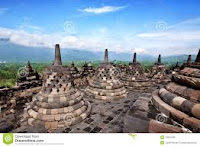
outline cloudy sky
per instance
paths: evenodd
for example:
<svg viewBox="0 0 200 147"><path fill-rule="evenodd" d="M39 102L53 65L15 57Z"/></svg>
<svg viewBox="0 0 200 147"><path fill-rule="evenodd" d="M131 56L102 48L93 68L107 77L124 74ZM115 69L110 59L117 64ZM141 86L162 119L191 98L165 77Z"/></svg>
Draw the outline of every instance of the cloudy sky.
<svg viewBox="0 0 200 147"><path fill-rule="evenodd" d="M29 47L29 46L38 47L48 47L53 48L56 43L60 44L62 48L69 49L75 49L95 51L102 51L106 48L112 51L121 52L137 52L143 54L149 54L156 55L160 53L163 55L188 54L196 54L200 46L200 0L19 0L0 0L0 38L10 38L10 42Z"/></svg>

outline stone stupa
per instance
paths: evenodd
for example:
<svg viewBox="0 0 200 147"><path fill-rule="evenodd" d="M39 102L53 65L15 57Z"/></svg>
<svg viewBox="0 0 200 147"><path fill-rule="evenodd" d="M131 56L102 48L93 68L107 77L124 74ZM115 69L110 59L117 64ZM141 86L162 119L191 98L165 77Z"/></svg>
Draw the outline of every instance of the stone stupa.
<svg viewBox="0 0 200 147"><path fill-rule="evenodd" d="M26 66L24 68L20 68L18 72L19 76L19 78L17 82L18 85L21 83L28 81L40 80L40 76L37 71L35 71L32 67L30 63L30 61L28 61Z"/></svg>
<svg viewBox="0 0 200 147"><path fill-rule="evenodd" d="M70 71L73 77L74 76L77 77L75 76L80 75L78 70L74 63L75 62L72 62L70 67Z"/></svg>
<svg viewBox="0 0 200 147"><path fill-rule="evenodd" d="M180 71L181 67L179 66L179 62L177 61L176 65L171 67L170 70L173 72L171 73L176 72Z"/></svg>
<svg viewBox="0 0 200 147"><path fill-rule="evenodd" d="M125 74L121 76L121 81L123 81L123 82L128 88L141 89L146 89L149 85L150 87L149 83L149 79L146 76L144 70L140 64L141 63L137 62L137 55L138 54L134 53L133 62L129 64L130 65L126 68L126 72Z"/></svg>
<svg viewBox="0 0 200 147"><path fill-rule="evenodd" d="M183 64L182 68L187 67L187 66L196 68L200 69L200 48L199 51L195 60L195 62L192 62L191 55L188 56L187 62Z"/></svg>
<svg viewBox="0 0 200 147"><path fill-rule="evenodd" d="M186 67L178 72L175 72L172 76L172 82L171 82L163 88L160 89L153 92L153 102L156 108L173 120L177 122L185 127L189 129L193 132L200 132L200 69L196 67L200 66L199 53L196 58L195 62L191 62L191 57L190 55L186 64L185 62Z"/></svg>
<svg viewBox="0 0 200 147"><path fill-rule="evenodd" d="M200 64L200 48L196 58L195 63Z"/></svg>
<svg viewBox="0 0 200 147"><path fill-rule="evenodd" d="M82 67L82 71L81 75L85 77L89 77L90 78L94 76L95 70L90 61L88 64L86 61Z"/></svg>
<svg viewBox="0 0 200 147"><path fill-rule="evenodd" d="M83 99L83 93L75 89L71 86L71 81L72 77L70 72L70 68L64 67L62 65L61 59L60 48L58 44L56 44L55 49L55 60L53 64L46 69L44 73L42 90L38 94L34 96L31 103L25 110L25 115L27 119L29 125L37 127L38 126L44 126L48 131L53 130L60 128L64 128L78 123L85 119L89 115L91 110L91 106L89 102Z"/></svg>
<svg viewBox="0 0 200 147"><path fill-rule="evenodd" d="M165 78L166 73L166 69L165 65L161 62L161 56L159 53L158 60L156 63L155 62L151 70L151 75L149 76L153 78L151 79L156 79L160 80Z"/></svg>
<svg viewBox="0 0 200 147"><path fill-rule="evenodd" d="M188 55L187 61L184 63L183 64L181 67L182 69L186 67L191 65L192 62L191 55Z"/></svg>
<svg viewBox="0 0 200 147"><path fill-rule="evenodd" d="M93 79L89 82L89 86L86 88L86 92L90 95L91 95L98 99L109 100L123 98L127 97L127 92L123 84L122 82L121 84L119 77L120 71L111 64L108 59L108 51L106 48L105 53L104 62L100 64L96 71L96 72Z"/></svg>

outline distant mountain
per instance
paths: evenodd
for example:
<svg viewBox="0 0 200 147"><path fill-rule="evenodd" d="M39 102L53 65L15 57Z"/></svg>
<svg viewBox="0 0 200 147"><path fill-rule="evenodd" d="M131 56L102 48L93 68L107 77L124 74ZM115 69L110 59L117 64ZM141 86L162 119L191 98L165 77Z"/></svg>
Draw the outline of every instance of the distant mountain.
<svg viewBox="0 0 200 147"><path fill-rule="evenodd" d="M0 43L5 43L10 41L10 39L8 38L0 38Z"/></svg>
<svg viewBox="0 0 200 147"><path fill-rule="evenodd" d="M0 61L12 62L16 62L31 61L53 61L54 57L54 49L47 48L27 47L11 43L8 38L0 38ZM95 52L83 50L71 49L63 49L61 50L62 56L62 60L65 61L86 61L103 60L104 55L104 51L102 48L102 52ZM116 60L123 61L129 61L131 62L133 58L133 54L127 53L123 53L109 52L109 60L112 61ZM179 61L183 61L187 60L187 55L178 55L180 56L175 56L163 57L162 60L164 62L168 62L175 61L173 62ZM145 54L141 55L140 53L138 56L137 54L137 60L140 61L147 61L156 62L157 58L157 57ZM192 56L193 60L196 56Z"/></svg>
<svg viewBox="0 0 200 147"><path fill-rule="evenodd" d="M0 61L5 61L9 62L16 61L25 61L29 60L40 61L51 61L52 59L52 50L45 48L41 49L43 48L26 47L10 43L11 42L2 41L1 39L0 44Z"/></svg>
<svg viewBox="0 0 200 147"><path fill-rule="evenodd" d="M162 59L162 62L169 64L173 64L177 62L178 60L179 64L180 65L185 62L187 61L188 55L175 55L173 56L167 56ZM193 61L194 61L196 57L195 55L191 55L192 62Z"/></svg>

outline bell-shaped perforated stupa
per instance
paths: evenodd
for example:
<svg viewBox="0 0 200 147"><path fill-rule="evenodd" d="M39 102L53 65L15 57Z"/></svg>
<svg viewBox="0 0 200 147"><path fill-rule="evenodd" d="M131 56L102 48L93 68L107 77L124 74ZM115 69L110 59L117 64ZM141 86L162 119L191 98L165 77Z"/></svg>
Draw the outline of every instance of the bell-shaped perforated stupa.
<svg viewBox="0 0 200 147"><path fill-rule="evenodd" d="M187 61L183 66L183 67L187 67L187 66L196 68L200 69L200 48L199 51L194 62L192 62L191 55L188 56L188 60Z"/></svg>
<svg viewBox="0 0 200 147"><path fill-rule="evenodd" d="M96 72L93 79L89 82L89 86L86 88L86 92L89 94L94 96L95 98L100 99L108 100L113 99L124 98L127 96L127 92L123 84L124 83L121 83L118 77L119 77L120 71L115 68L110 62L109 64L108 55L108 51L106 48L105 53L104 62L100 64L96 71Z"/></svg>
<svg viewBox="0 0 200 147"><path fill-rule="evenodd" d="M166 115L184 126L194 132L200 132L200 69L194 67L198 67L193 65L197 65L200 63L197 55L197 59L193 63L188 57L189 61L184 65L188 64L186 65L188 66L178 72L175 72L172 76L172 82L171 82L164 88L154 91L153 96L153 101L155 106L162 112Z"/></svg>
<svg viewBox="0 0 200 147"><path fill-rule="evenodd" d="M86 77L90 78L94 76L95 70L91 63L92 62L87 63L85 62L82 68L82 72L81 75Z"/></svg>
<svg viewBox="0 0 200 147"><path fill-rule="evenodd" d="M184 64L184 67L188 66L200 69L200 48L198 53L194 62L191 61L191 57L190 57L190 63L187 62L186 64ZM191 55L190 55L191 56ZM189 57L188 58L189 58Z"/></svg>
<svg viewBox="0 0 200 147"><path fill-rule="evenodd" d="M133 62L129 64L129 66L127 68L127 72L129 75L133 75L134 77L138 79L142 76L144 76L144 71L140 63L138 62L137 61L137 55L138 54L134 53L133 60Z"/></svg>
<svg viewBox="0 0 200 147"><path fill-rule="evenodd" d="M137 62L137 55L138 54L134 53L133 60L133 62L129 64L130 65L126 68L126 72L125 74L121 76L121 79L126 86L130 88L140 89L147 88L145 87L149 86L149 82L147 81L149 81L145 74L144 70L140 64L141 63Z"/></svg>
<svg viewBox="0 0 200 147"><path fill-rule="evenodd" d="M163 79L165 77L166 73L166 69L165 65L161 62L161 56L159 53L158 60L154 65L151 70L151 74L150 77L152 77L154 79Z"/></svg>
<svg viewBox="0 0 200 147"><path fill-rule="evenodd" d="M71 125L79 123L89 115L91 110L91 106L89 102L83 99L83 93L75 89L71 86L71 79L70 69L62 66L60 50L58 43L55 48L55 60L53 64L45 70L43 80L44 80L43 84L42 89L36 96L34 96L32 101L30 105L27 109L28 124L34 126L44 126L48 130L60 128L67 127Z"/></svg>

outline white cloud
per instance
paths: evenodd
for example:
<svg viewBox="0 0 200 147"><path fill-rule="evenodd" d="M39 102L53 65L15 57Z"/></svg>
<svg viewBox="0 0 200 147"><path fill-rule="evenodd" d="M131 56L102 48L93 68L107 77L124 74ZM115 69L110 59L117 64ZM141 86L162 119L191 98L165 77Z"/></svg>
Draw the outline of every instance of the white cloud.
<svg viewBox="0 0 200 147"><path fill-rule="evenodd" d="M120 7L114 6L105 6L101 7L97 7L99 8L91 7L79 10L80 11L82 11L90 13L98 14L112 12L118 11L125 8L127 6L118 6Z"/></svg>
<svg viewBox="0 0 200 147"><path fill-rule="evenodd" d="M189 19L178 23L167 27L169 28L167 29L176 29L176 30L180 28L180 29L184 29L183 28L187 30L189 29L190 30L200 29L200 24L199 26L200 22L200 17L196 17L198 18Z"/></svg>
<svg viewBox="0 0 200 147"><path fill-rule="evenodd" d="M176 24L171 25L167 25L166 27L167 28L162 31L157 30L152 32L141 33L134 37L132 37L132 41L136 41L140 48L146 48L150 53L150 50L153 55L157 52L161 53L165 55L182 54L195 54L199 47L200 39L200 18L194 18L196 19L191 19L180 22Z"/></svg>
<svg viewBox="0 0 200 147"><path fill-rule="evenodd" d="M171 31L169 32L165 32L147 33L139 34L138 37L147 38L160 38L162 37L167 39L180 40L200 40L200 31L189 31L191 32L187 31L186 32L182 31L182 32Z"/></svg>
<svg viewBox="0 0 200 147"><path fill-rule="evenodd" d="M32 31L41 31L44 29L42 28L34 25L28 24L24 25L26 24L19 26L19 29L22 29Z"/></svg>
<svg viewBox="0 0 200 147"><path fill-rule="evenodd" d="M60 44L62 48L67 48L86 49L91 50L99 48L101 48L104 46L101 46L100 41L91 37L83 36L79 37L67 35L63 35L62 33L49 34L33 33L29 33L23 30L16 30L5 28L0 28L0 38L10 38L10 41L13 43L29 47L31 46L34 47L43 47L54 48L54 45L58 43Z"/></svg>
<svg viewBox="0 0 200 147"><path fill-rule="evenodd" d="M144 33L138 34L138 37L145 38L157 38L161 39L161 38L165 39L182 40L200 40L200 16L199 18L191 19L183 21L173 25L168 26L164 26L167 28L163 30L165 31L160 31Z"/></svg>
<svg viewBox="0 0 200 147"><path fill-rule="evenodd" d="M0 8L0 15L4 14L7 10L8 12L8 8Z"/></svg>
<svg viewBox="0 0 200 147"><path fill-rule="evenodd" d="M110 29L103 26L94 30L90 30L86 35L70 35L63 33L53 33L49 34L41 33L40 31L32 32L23 29L13 30L15 29L1 28L0 26L0 38L6 37L10 39L11 42L17 44L25 46L42 47L54 48L55 43L59 43L63 49L68 49L72 48L77 49L83 49L93 51L102 51L108 47L109 51L122 52L127 52L131 53L135 52L139 53L144 54L158 55L160 53L163 55L188 54L196 54L198 50L200 42L200 30L196 26L200 24L200 20L193 20L193 24L190 20L187 24L185 22L173 25L173 27L169 26L170 29L161 32L159 31L143 33L140 34L126 33L119 35L115 34L118 32L112 32ZM193 27L196 27L197 29L194 30Z"/></svg>
<svg viewBox="0 0 200 147"><path fill-rule="evenodd" d="M147 50L143 48L135 48L134 51L135 52L139 54L146 54L147 52Z"/></svg>

